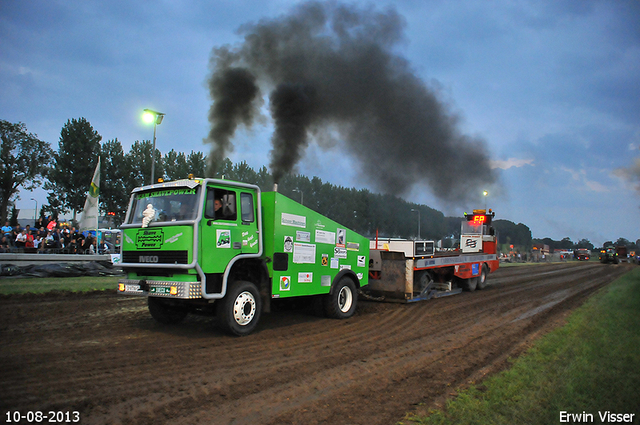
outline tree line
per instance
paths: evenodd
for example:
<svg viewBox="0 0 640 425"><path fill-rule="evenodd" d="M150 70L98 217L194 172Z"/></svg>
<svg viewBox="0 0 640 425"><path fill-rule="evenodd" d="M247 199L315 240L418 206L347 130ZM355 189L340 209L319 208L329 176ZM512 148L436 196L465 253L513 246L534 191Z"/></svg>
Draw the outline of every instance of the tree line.
<svg viewBox="0 0 640 425"><path fill-rule="evenodd" d="M100 205L103 215L110 212L118 226L124 219L131 189L150 183L153 145L150 140L135 141L127 153L117 138L105 142L85 118L69 119L62 129L57 150L27 131L24 123L13 124L0 119L0 134L2 141L0 152L0 211L2 224L7 218L9 209L17 199L19 189L30 190L42 186L48 193L47 202L39 210L40 217L72 212L74 217L82 210L88 189L99 157L101 158ZM445 217L443 213L425 205L408 202L394 195L373 193L366 189L348 188L324 182L318 177L309 178L303 175L289 174L280 179L277 186L279 192L367 237L417 238L437 240L448 238L454 241L459 238L461 217ZM273 190L273 177L264 166L256 171L244 161L234 164L227 158L216 164L207 164L207 155L192 150L189 154L172 150L163 155L157 148L153 154L155 158L155 176L170 180L185 178L190 175L227 179L255 184L265 191ZM537 240L532 238L530 229L526 225L505 220L494 220L500 243L513 244L529 250ZM558 243L551 241L550 246L564 247L567 237ZM583 238L577 245L593 245Z"/></svg>

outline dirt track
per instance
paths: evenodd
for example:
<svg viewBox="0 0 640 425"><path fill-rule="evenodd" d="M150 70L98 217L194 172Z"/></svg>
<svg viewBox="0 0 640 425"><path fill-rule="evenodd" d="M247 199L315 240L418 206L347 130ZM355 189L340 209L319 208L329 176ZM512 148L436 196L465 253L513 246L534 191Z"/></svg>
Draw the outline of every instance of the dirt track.
<svg viewBox="0 0 640 425"><path fill-rule="evenodd" d="M507 366L507 358L520 354L535 338L561 323L571 309L634 266L571 262L566 264L504 268L489 277L487 289L409 305L361 301L355 317L342 321L320 318L295 309L265 315L255 334L240 339L220 334L211 318L191 317L176 327L163 327L151 319L144 300L108 294L90 295L23 296L0 299L0 410L4 421L7 411L79 411L82 424L396 424L406 412L425 409L440 403L458 388Z"/></svg>

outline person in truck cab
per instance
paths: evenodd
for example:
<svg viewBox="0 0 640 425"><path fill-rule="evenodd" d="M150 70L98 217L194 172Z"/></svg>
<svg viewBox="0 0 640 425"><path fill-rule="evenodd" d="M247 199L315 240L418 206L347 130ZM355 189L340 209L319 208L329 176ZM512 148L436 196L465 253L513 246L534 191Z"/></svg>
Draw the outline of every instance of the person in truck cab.
<svg viewBox="0 0 640 425"><path fill-rule="evenodd" d="M222 201L219 199L215 199L214 202L215 218L217 219L224 218L224 216L222 206Z"/></svg>

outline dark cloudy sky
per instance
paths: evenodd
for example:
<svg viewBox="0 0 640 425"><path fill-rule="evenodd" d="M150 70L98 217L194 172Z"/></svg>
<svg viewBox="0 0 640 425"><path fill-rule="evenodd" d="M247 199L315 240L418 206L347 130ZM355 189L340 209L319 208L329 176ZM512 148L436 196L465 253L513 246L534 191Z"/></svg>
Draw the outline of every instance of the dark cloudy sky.
<svg viewBox="0 0 640 425"><path fill-rule="evenodd" d="M596 244L621 237L639 239L640 197L638 190L640 147L640 3L636 1L414 1L375 2L374 11L399 15L400 36L391 46L391 54L406 60L406 68L435 93L448 111L458 117L457 128L468 139L482 141L496 180L491 186L487 181L487 206L495 209L497 217L527 224L535 237L587 239ZM211 146L203 142L211 130L208 117L211 106L208 83L213 48L236 49L243 44L247 29L283 19L302 3L293 1L109 1L50 1L8 0L0 2L0 119L26 123L28 130L57 148L61 128L68 119L85 117L106 140L117 138L127 150L134 141L152 138L152 130L139 119L144 107L167 113L158 129L157 146L164 154L170 150L208 152ZM348 142L337 136L331 143L310 139L296 170L338 185L375 188L375 182L363 174L362 163ZM268 166L274 126L266 105L269 92L265 92L264 120L257 120L250 129L239 128L232 139L231 161L246 160L252 167ZM439 196L427 180L411 187L405 198L441 209L448 215L460 215L483 201L452 202ZM455 166L452 172L440 164L424 174L456 173L450 180L468 179L474 191L483 189L485 176ZM17 206L32 209L36 194L23 193ZM370 11L366 2L350 2L349 6ZM367 166L377 169L371 155L366 155Z"/></svg>

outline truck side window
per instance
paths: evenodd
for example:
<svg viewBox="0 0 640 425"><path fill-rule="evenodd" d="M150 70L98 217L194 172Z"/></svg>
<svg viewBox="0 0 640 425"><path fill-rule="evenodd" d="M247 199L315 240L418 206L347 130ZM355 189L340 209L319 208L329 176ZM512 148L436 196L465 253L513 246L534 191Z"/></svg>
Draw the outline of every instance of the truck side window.
<svg viewBox="0 0 640 425"><path fill-rule="evenodd" d="M248 193L241 193L241 216L242 222L254 222L254 213L253 198L252 194Z"/></svg>
<svg viewBox="0 0 640 425"><path fill-rule="evenodd" d="M210 219L218 219L235 221L237 219L236 202L236 195L234 191L232 191L221 189L207 188L207 194L205 206L205 218Z"/></svg>

